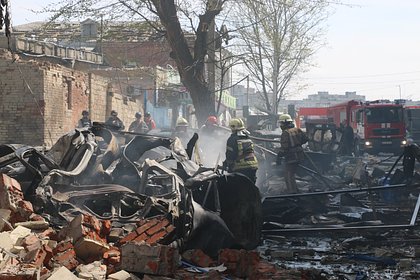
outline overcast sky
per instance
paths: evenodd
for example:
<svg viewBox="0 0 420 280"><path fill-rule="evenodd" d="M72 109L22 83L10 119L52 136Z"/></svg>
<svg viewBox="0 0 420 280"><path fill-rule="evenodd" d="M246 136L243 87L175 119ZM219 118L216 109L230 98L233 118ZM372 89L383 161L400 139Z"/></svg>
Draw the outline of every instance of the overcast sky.
<svg viewBox="0 0 420 280"><path fill-rule="evenodd" d="M335 13L328 19L328 31L326 39L327 46L318 53L314 62L317 66L303 76L303 82L309 85L302 93L294 98L302 98L320 91L327 91L333 94L342 94L346 91L355 91L366 96L368 100L381 99L395 99L400 97L410 99L420 100L420 0L332 0L332 2L341 2L345 5L334 5ZM58 1L46 0L41 1L27 0L13 0L12 4L12 19L14 26L34 21L44 20L47 16L36 15L29 10L36 10L49 3Z"/></svg>

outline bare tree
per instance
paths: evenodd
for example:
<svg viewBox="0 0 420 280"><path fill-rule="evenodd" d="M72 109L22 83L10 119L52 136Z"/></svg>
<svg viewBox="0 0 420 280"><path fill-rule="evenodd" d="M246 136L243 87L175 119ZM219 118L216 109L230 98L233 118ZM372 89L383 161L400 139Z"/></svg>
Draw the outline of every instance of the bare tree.
<svg viewBox="0 0 420 280"><path fill-rule="evenodd" d="M208 53L210 26L221 11L224 4L227 0L209 0L195 1L193 6L190 1L174 0L115 0L111 1L101 0L63 0L46 8L44 12L54 13L52 20L61 19L66 20L76 18L82 19L88 17L112 20L146 21L154 28L156 32L165 36L171 49L171 57L175 60L182 82L189 92L193 102L198 121L202 124L208 116L215 114L215 98L214 91L210 90L205 75L205 61ZM196 36L191 40L186 36L185 27L180 24L190 24L190 32L194 32Z"/></svg>
<svg viewBox="0 0 420 280"><path fill-rule="evenodd" d="M287 90L293 78L306 69L310 62L311 58L319 47L323 46L323 28L321 24L325 21L328 15L327 11L328 1L324 0L267 0L263 1L249 0L242 0L237 3L237 20L239 47L244 63L252 81L261 92L267 112L268 111L277 116L278 103L288 94Z"/></svg>

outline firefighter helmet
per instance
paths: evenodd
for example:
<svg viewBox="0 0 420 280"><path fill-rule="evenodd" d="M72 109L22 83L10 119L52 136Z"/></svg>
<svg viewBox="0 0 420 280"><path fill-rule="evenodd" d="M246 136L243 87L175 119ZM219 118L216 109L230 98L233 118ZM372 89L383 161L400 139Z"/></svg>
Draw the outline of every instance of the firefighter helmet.
<svg viewBox="0 0 420 280"><path fill-rule="evenodd" d="M176 126L188 126L188 122L185 118L181 117L179 117L176 122Z"/></svg>
<svg viewBox="0 0 420 280"><path fill-rule="evenodd" d="M280 114L279 120L281 123L292 122L293 122L293 120L289 114L282 114L281 116Z"/></svg>
<svg viewBox="0 0 420 280"><path fill-rule="evenodd" d="M218 121L217 123L217 117L215 116L209 116L206 121L206 125L207 124L217 125Z"/></svg>
<svg viewBox="0 0 420 280"><path fill-rule="evenodd" d="M233 118L235 119L231 119L229 123L229 127L231 128L232 132L243 130L245 129L244 124L244 122L239 118Z"/></svg>
<svg viewBox="0 0 420 280"><path fill-rule="evenodd" d="M135 118L139 119L139 118L143 117L142 116L141 112L136 112L135 114Z"/></svg>

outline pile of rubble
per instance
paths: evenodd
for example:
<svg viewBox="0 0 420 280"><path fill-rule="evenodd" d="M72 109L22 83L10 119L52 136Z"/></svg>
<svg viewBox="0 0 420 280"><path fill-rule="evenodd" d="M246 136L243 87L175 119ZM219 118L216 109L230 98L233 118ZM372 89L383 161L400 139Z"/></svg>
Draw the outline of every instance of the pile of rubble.
<svg viewBox="0 0 420 280"><path fill-rule="evenodd" d="M225 249L220 250L216 259L211 258L200 249L187 250L181 253L179 249L170 245L176 230L172 223L162 216L137 221L134 228L126 227L113 227L111 220L101 220L91 215L79 214L60 229L54 228L41 216L34 213L32 204L25 200L19 183L5 174L0 174L0 203L1 223L0 244L1 250L0 279L118 279L226 279L227 275L239 278L260 279L285 279L300 279L303 272L280 269L274 265L262 260L256 251Z"/></svg>
<svg viewBox="0 0 420 280"><path fill-rule="evenodd" d="M0 279L159 279L218 279L237 278L260 279L302 279L302 275L317 275L317 272L282 269L262 259L255 249L260 243L262 220L261 198L255 185L244 176L237 174L222 174L212 168L205 168L191 160L191 143L184 149L179 140L148 135L127 135L96 125L90 130L76 130L60 138L50 150L45 151L41 148L15 144L0 145Z"/></svg>

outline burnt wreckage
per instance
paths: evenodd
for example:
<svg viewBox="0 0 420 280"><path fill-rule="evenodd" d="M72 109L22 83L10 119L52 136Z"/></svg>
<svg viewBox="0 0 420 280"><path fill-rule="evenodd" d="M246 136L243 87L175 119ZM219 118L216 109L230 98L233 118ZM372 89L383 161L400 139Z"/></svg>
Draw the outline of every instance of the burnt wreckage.
<svg viewBox="0 0 420 280"><path fill-rule="evenodd" d="M262 224L262 211L260 194L256 186L244 176L237 174L222 174L215 169L202 167L190 159L197 136L193 137L185 150L178 138L168 138L148 135L115 132L99 124L95 124L91 129L77 129L61 137L50 150L45 152L41 148L12 144L0 145L0 172L14 178L21 184L25 199L33 203L35 212L43 216L51 225L62 227L81 214L94 216L99 219L112 221L112 227L130 228L126 224L134 224L140 219L163 217L171 222L175 229L166 243L182 249L200 248L210 256L216 256L219 249L231 247L253 249L259 244Z"/></svg>

